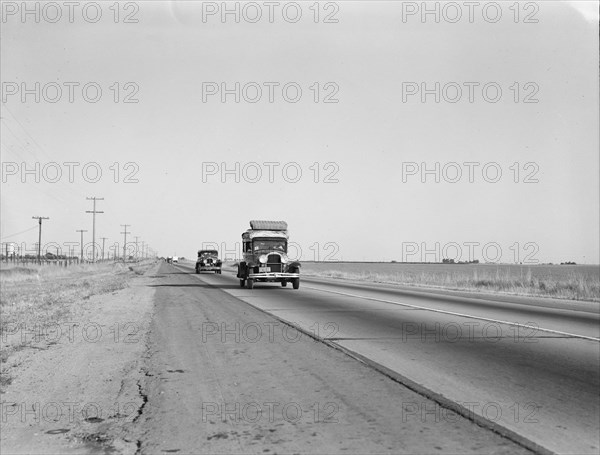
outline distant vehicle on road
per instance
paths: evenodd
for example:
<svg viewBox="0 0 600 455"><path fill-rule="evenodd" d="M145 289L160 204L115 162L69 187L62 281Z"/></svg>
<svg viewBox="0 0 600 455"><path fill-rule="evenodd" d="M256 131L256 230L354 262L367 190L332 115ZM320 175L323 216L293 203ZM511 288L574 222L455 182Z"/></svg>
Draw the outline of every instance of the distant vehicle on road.
<svg viewBox="0 0 600 455"><path fill-rule="evenodd" d="M252 289L255 282L279 282L284 287L291 282L294 289L298 289L300 284L300 263L289 259L287 255L288 247L288 240L287 223L282 221L251 220L250 229L242 234L242 245L243 261L239 263L237 275L240 281L240 286Z"/></svg>
<svg viewBox="0 0 600 455"><path fill-rule="evenodd" d="M169 255L166 259L167 264L168 263L172 263L173 258L170 256Z"/></svg>
<svg viewBox="0 0 600 455"><path fill-rule="evenodd" d="M212 271L216 274L221 274L222 261L219 259L217 250L199 250L195 268L196 273L198 274L203 271Z"/></svg>
<svg viewBox="0 0 600 455"><path fill-rule="evenodd" d="M174 263L178 263L179 259L177 256L173 256L172 258L172 262Z"/></svg>

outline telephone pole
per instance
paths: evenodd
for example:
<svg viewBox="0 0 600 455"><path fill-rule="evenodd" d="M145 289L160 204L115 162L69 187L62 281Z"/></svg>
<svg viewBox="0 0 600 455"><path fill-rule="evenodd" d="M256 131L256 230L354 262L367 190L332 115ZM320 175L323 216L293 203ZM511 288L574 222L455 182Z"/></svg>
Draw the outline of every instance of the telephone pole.
<svg viewBox="0 0 600 455"><path fill-rule="evenodd" d="M92 262L95 262L96 254L95 232L95 227L96 213L105 213L102 211L96 211L96 201L99 200L104 200L104 198L88 197L87 200L92 200L93 202L93 210L91 211L86 211L86 213L92 213L93 215L93 253Z"/></svg>
<svg viewBox="0 0 600 455"><path fill-rule="evenodd" d="M47 217L33 216L32 219L38 219L39 225L39 231L38 250L38 263L41 263L41 240L42 224L42 220L45 219L49 219L49 217Z"/></svg>
<svg viewBox="0 0 600 455"><path fill-rule="evenodd" d="M117 257L117 250L118 248L117 243L116 243L111 246L109 246L109 250L113 250L113 261L116 261ZM109 260L110 258L110 253L109 255Z"/></svg>
<svg viewBox="0 0 600 455"><path fill-rule="evenodd" d="M136 259L139 259L138 244L138 242L139 236L135 236L135 253Z"/></svg>
<svg viewBox="0 0 600 455"><path fill-rule="evenodd" d="M81 256L81 260L83 263L83 233L88 231L86 230L76 230L76 232L80 232L81 234L81 241L80 246Z"/></svg>
<svg viewBox="0 0 600 455"><path fill-rule="evenodd" d="M131 232L127 232L127 227L131 226L132 225L123 224L120 226L124 227L124 232L121 232L121 234L124 234L124 240L123 253L123 257L124 263L126 260L126 249L127 241L126 243L127 234Z"/></svg>
<svg viewBox="0 0 600 455"><path fill-rule="evenodd" d="M102 246L101 257L103 261L104 259L105 243L106 237L101 237L102 242Z"/></svg>

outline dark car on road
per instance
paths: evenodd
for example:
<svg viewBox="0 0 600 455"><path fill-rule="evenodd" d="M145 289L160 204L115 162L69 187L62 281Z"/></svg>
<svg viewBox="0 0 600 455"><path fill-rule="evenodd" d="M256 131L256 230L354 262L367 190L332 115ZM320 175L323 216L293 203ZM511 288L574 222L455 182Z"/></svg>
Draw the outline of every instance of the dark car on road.
<svg viewBox="0 0 600 455"><path fill-rule="evenodd" d="M222 261L219 259L217 250L199 250L195 268L197 274L204 271L212 271L216 274L221 274Z"/></svg>

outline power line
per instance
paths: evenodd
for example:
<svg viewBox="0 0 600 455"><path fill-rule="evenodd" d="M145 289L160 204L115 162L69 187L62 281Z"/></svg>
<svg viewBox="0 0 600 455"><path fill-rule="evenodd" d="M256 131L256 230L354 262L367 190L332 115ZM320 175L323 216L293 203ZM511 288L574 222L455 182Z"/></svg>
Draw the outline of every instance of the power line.
<svg viewBox="0 0 600 455"><path fill-rule="evenodd" d="M20 130L29 138L18 136L11 128L5 120L9 117L4 116L0 117L0 120L4 126L14 137L17 141L16 145L26 153L32 155L33 161L38 161L39 151L50 163L55 159L40 145L31 133L29 133L22 123L17 118L7 106L3 104L1 109L6 109L14 121L20 128ZM64 194L56 197L51 193L40 188L36 185L31 186L36 190L42 192L45 196L50 197L60 203L67 204L66 196L71 197L75 196L80 197L80 193L75 191L71 185L67 185L59 178L58 185L53 188ZM21 166L26 166L23 162ZM34 146L37 146L38 151Z"/></svg>
<svg viewBox="0 0 600 455"><path fill-rule="evenodd" d="M24 126L16 117L8 107L5 103L3 106L10 114L13 119L21 128L25 133L38 148L42 153L47 158L51 160L52 158L50 154L44 149L40 146L40 145L35 139L27 130ZM8 127L7 123L5 122L4 121L6 127ZM11 133L16 136L11 129Z"/></svg>
<svg viewBox="0 0 600 455"><path fill-rule="evenodd" d="M104 198L88 197L87 200L92 200L93 202L93 210L91 211L86 211L86 213L92 213L93 215L93 243L92 241L93 247L93 255L92 262L95 262L96 254L95 232L96 217L96 213L105 213L102 211L97 211L96 208L96 201L99 200L104 200Z"/></svg>
<svg viewBox="0 0 600 455"><path fill-rule="evenodd" d="M17 235L22 234L26 232L28 232L37 228L37 226L32 226L32 227L23 231L21 231L17 233L11 234L7 236L2 237L2 239L5 239L16 236Z"/></svg>

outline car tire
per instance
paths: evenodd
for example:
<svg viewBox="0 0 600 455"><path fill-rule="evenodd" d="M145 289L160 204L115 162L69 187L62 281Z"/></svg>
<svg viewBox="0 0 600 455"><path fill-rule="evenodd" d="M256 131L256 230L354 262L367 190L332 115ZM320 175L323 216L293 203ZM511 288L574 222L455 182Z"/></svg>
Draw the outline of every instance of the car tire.
<svg viewBox="0 0 600 455"><path fill-rule="evenodd" d="M240 287L243 288L245 287L245 280L241 279L239 280L240 282Z"/></svg>
<svg viewBox="0 0 600 455"><path fill-rule="evenodd" d="M281 284L282 287L286 287L287 285L287 281L282 281Z"/></svg>
<svg viewBox="0 0 600 455"><path fill-rule="evenodd" d="M249 289L253 289L254 285L254 280L252 279L248 279L246 282L246 288Z"/></svg>
<svg viewBox="0 0 600 455"><path fill-rule="evenodd" d="M300 280L299 278L295 278L292 280L293 288L294 289L299 289L300 284Z"/></svg>

